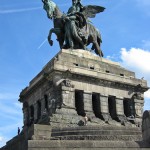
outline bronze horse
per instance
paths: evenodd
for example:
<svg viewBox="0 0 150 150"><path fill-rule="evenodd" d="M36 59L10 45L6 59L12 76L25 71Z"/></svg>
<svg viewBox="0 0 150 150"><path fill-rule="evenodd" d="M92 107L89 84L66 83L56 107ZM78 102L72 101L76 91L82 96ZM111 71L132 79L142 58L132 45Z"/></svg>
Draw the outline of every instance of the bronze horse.
<svg viewBox="0 0 150 150"><path fill-rule="evenodd" d="M52 33L55 33L57 37L57 39L59 43L60 48L63 48L65 39L65 18L66 16L62 13L58 7L53 1L49 0L42 0L43 4L44 4L43 8L45 9L47 13L47 17L52 20L53 20L54 26L54 28L50 29L48 37L49 44L52 46L53 44L53 40L52 42L51 37ZM78 42L82 47L82 49L85 49L84 45L88 46L91 42L93 44L92 46L92 50L95 50L95 53L98 55L103 57L103 54L100 48L100 46L101 42L102 42L100 33L97 30L92 24L88 23L86 29L88 34L88 38L86 42L84 42L80 36L78 34L76 30L74 30L73 35L75 42ZM73 43L73 46L77 44ZM75 48L70 46L69 48ZM71 32L73 31L68 31Z"/></svg>

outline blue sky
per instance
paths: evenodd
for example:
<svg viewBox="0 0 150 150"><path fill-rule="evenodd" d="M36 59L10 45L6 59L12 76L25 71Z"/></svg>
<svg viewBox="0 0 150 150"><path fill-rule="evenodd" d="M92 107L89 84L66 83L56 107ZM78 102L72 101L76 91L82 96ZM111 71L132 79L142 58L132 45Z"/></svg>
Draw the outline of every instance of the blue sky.
<svg viewBox="0 0 150 150"><path fill-rule="evenodd" d="M50 28L53 27L52 21L47 18L46 13L42 8L42 2L39 0L0 0L0 71L0 136L0 147L5 144L5 142L17 134L17 127L22 127L22 111L21 106L18 101L19 93L27 86L29 82L42 68L59 50L58 43L54 40L57 38L53 34L54 46L50 47L46 39ZM102 49L105 56L104 57L118 62L126 68L135 72L138 79L142 77L148 81L148 85L150 85L150 44L150 28L149 30L150 22L150 0L98 0L94 1L90 0L82 0L83 5L92 4L104 6L107 9L102 13L97 15L95 19L92 19L93 24L99 29L102 35L103 42L102 45ZM66 12L71 5L71 0L54 0L58 5L62 11ZM145 102L144 109L150 109L150 92L145 92Z"/></svg>

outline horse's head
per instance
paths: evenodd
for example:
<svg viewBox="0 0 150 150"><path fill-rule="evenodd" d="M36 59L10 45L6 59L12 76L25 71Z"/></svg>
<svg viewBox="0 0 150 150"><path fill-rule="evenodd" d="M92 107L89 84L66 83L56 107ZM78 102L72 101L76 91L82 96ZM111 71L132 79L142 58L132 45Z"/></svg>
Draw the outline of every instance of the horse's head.
<svg viewBox="0 0 150 150"><path fill-rule="evenodd" d="M43 7L46 11L47 13L48 18L52 19L54 16L54 12L56 8L56 4L51 0L42 0L43 4L44 4Z"/></svg>

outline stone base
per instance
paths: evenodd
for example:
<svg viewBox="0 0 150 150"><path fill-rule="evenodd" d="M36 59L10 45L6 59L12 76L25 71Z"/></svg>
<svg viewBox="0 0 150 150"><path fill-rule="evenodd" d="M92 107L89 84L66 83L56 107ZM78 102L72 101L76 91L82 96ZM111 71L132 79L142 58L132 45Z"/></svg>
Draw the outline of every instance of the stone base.
<svg viewBox="0 0 150 150"><path fill-rule="evenodd" d="M144 143L138 144L137 142L123 141L81 141L75 140L71 141L58 141L54 140L56 141L29 141L28 144L29 145L28 150L73 150L71 149L76 150L109 150L130 150L128 149L135 150L142 150L147 149L141 145Z"/></svg>
<svg viewBox="0 0 150 150"><path fill-rule="evenodd" d="M67 150L65 149L70 150L74 149L79 150L85 150L89 149L96 150L105 150L112 149L116 150L121 149L119 150L126 149L130 149L135 150L133 149L139 150L150 147L150 144L143 142L142 139L141 133L141 129L136 127L125 127L123 126L121 127L109 125L101 126L95 126L71 127L54 127L56 128L49 126L51 125L41 125L35 124L37 125L33 125L30 129L26 130L25 130L19 135L10 141L9 142L8 141L6 146L0 149L1 150Z"/></svg>

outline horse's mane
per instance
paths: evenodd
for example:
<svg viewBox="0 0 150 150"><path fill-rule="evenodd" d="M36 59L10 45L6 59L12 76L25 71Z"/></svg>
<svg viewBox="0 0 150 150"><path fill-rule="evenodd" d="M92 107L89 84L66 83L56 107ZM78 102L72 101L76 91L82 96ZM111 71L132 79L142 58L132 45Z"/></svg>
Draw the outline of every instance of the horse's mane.
<svg viewBox="0 0 150 150"><path fill-rule="evenodd" d="M48 8L52 11L54 11L57 6L56 3L55 4L52 0L48 0L48 4L50 8Z"/></svg>
<svg viewBox="0 0 150 150"><path fill-rule="evenodd" d="M58 16L61 16L62 14L62 13L56 3L51 0L47 0L49 1L47 2L49 6L49 9L53 12L57 13Z"/></svg>

